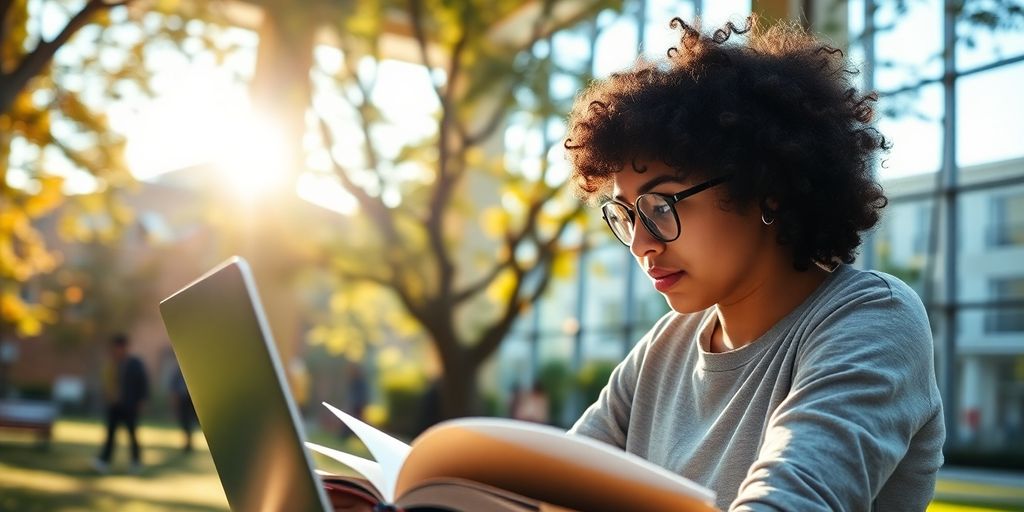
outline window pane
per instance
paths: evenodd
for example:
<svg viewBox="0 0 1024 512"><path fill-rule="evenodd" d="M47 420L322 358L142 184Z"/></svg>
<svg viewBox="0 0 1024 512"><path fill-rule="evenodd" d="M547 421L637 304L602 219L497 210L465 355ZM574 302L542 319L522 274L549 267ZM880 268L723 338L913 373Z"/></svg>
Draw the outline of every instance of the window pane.
<svg viewBox="0 0 1024 512"><path fill-rule="evenodd" d="M891 203L884 211L883 217L874 237L874 267L901 279L914 288L920 294L924 294L924 279L931 236L938 235L931 232L934 200L921 200L905 201L900 196L912 192L917 193L934 190L934 175L918 175L895 182L883 183Z"/></svg>
<svg viewBox="0 0 1024 512"><path fill-rule="evenodd" d="M702 11L700 15L704 22L706 28L718 27L729 21L736 23L743 21L751 12L751 4L750 0L704 0L702 3Z"/></svg>
<svg viewBox="0 0 1024 512"><path fill-rule="evenodd" d="M958 244L958 294L961 301L980 302L993 300L995 291L993 283L1024 275L1024 189L1024 185L1000 185L962 194L959 201ZM960 182L966 185L997 182L1016 176L1024 175L1024 168L1020 165L1005 164L1000 166L968 167L960 169Z"/></svg>
<svg viewBox="0 0 1024 512"><path fill-rule="evenodd" d="M595 47L595 76L602 77L629 67L635 60L637 55L638 29L635 17L627 14L616 18L612 23L599 23L600 28Z"/></svg>
<svg viewBox="0 0 1024 512"><path fill-rule="evenodd" d="M985 334L1024 333L1024 310L1019 307L1002 306L998 304L985 310ZM992 298L998 301L1024 299L1024 276L995 278L990 283Z"/></svg>
<svg viewBox="0 0 1024 512"><path fill-rule="evenodd" d="M626 320L625 289L627 272L625 266L627 262L628 250L620 244L613 242L600 246L589 252L586 258L586 269L584 273L587 277L583 323L584 329L621 329Z"/></svg>
<svg viewBox="0 0 1024 512"><path fill-rule="evenodd" d="M948 438L947 464L979 465L1021 469L1024 465L1024 378L1024 354L1018 353L1012 356L976 354L960 356L957 366L958 374L957 436Z"/></svg>
<svg viewBox="0 0 1024 512"><path fill-rule="evenodd" d="M957 70L968 70L1004 59L1024 54L1024 32L1018 28L1012 29L1000 28L993 30L981 24L961 20L957 26L958 41L956 47ZM991 2L967 2L965 8L974 10L987 8L991 10L993 6Z"/></svg>
<svg viewBox="0 0 1024 512"><path fill-rule="evenodd" d="M655 58L665 57L669 48L679 45L680 39L679 30L670 28L670 20L675 17L679 17L689 22L694 19L694 8L692 2L681 2L670 0L648 0L646 8L646 16L643 53L648 57Z"/></svg>
<svg viewBox="0 0 1024 512"><path fill-rule="evenodd" d="M1019 190L1014 193L1001 193L993 197L992 208L993 217L990 229L986 231L988 236L986 241L990 247L997 248L1012 247L1024 245L1024 191Z"/></svg>
<svg viewBox="0 0 1024 512"><path fill-rule="evenodd" d="M1020 85L1024 80L1024 61L960 78L957 82L957 159L959 165L972 165L1009 159L1024 156L1024 104L1024 95L1020 94Z"/></svg>
<svg viewBox="0 0 1024 512"><path fill-rule="evenodd" d="M846 28L848 36L847 42L849 46L845 49L849 60L861 73L852 78L854 85L860 89L864 89L864 82L868 77L865 72L865 51L863 37L865 14L864 0L851 0L847 2L847 26Z"/></svg>
<svg viewBox="0 0 1024 512"><path fill-rule="evenodd" d="M632 310L629 304L627 291L629 270L628 250L609 236L601 242L588 256L599 254L598 259L593 259L594 266L590 268L598 274L599 283L591 278L586 299L588 306L585 316L587 326L584 331L584 348L585 360L595 359L599 360L618 361L622 359L625 353L623 347L628 346L626 336Z"/></svg>
<svg viewBox="0 0 1024 512"><path fill-rule="evenodd" d="M562 333L567 331L574 332L579 323L576 323L578 295L578 270L573 262L574 270L570 276L552 279L544 296L537 304L540 309L539 329L542 334Z"/></svg>
<svg viewBox="0 0 1024 512"><path fill-rule="evenodd" d="M991 182L993 186L962 193L958 205L957 282L959 310L957 314L954 399L956 410L947 411L955 421L954 435L950 436L946 459L952 463L994 466L1020 465L1023 446L1020 441L1022 383L1024 379L1024 308L1013 302L1024 299L1024 236L1020 236L1024 215L1024 184L1007 186L1005 180L1024 175L1024 168L1019 161L1005 161L1000 163L960 168L960 182L971 187Z"/></svg>
<svg viewBox="0 0 1024 512"><path fill-rule="evenodd" d="M941 165L943 92L941 84L931 84L926 86L896 95L883 96L876 105L880 115L877 126L880 131L893 145L891 152L883 155L883 166L877 170L882 179L892 178L912 174L938 171Z"/></svg>
<svg viewBox="0 0 1024 512"><path fill-rule="evenodd" d="M920 0L911 2L878 2L875 16L876 38L876 56L875 79L879 90L888 91L914 84L922 79L940 76L942 71L941 51L942 45L943 8L941 0ZM901 13L901 7L906 9Z"/></svg>
<svg viewBox="0 0 1024 512"><path fill-rule="evenodd" d="M554 34L552 40L553 51L552 56L554 62L557 67L571 74L582 75L591 71L583 68L589 60L591 29L591 23L582 23L575 28L559 31Z"/></svg>

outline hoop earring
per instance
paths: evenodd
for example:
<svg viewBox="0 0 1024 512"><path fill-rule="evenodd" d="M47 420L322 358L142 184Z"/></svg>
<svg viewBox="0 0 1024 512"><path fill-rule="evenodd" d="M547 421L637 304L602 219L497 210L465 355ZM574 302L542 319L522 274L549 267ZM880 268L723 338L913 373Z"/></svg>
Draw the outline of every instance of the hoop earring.
<svg viewBox="0 0 1024 512"><path fill-rule="evenodd" d="M833 260L827 263L815 259L813 263L821 269L829 273L833 273L840 265L841 261L833 259Z"/></svg>
<svg viewBox="0 0 1024 512"><path fill-rule="evenodd" d="M770 210L763 210L761 215L761 219L764 225L768 226L772 225L775 221L775 219L770 212Z"/></svg>

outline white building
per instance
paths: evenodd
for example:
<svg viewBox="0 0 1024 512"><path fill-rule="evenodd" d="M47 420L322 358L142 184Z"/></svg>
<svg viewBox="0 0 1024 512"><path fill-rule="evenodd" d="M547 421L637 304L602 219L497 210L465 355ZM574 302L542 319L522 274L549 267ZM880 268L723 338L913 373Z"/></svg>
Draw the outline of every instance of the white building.
<svg viewBox="0 0 1024 512"><path fill-rule="evenodd" d="M957 442L992 447L1020 444L1024 428L1024 304L1024 212L1024 158L960 168L959 181L956 269L957 282L955 354L953 386L956 396ZM921 174L884 182L891 203L876 237L875 267L898 274L908 280L931 306L930 312L936 331L936 345L941 357L944 351L942 298L944 274L943 235L945 229L940 215L934 235L930 234L937 174ZM932 300L924 282L931 236L940 237L934 241L937 256L932 259Z"/></svg>

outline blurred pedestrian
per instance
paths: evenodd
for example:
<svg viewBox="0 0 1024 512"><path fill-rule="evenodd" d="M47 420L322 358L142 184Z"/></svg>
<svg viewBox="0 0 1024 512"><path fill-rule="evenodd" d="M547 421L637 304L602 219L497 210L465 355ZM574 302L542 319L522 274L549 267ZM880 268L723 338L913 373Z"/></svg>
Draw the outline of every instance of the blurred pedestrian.
<svg viewBox="0 0 1024 512"><path fill-rule="evenodd" d="M549 408L550 410L550 401L541 381L536 379L531 387L523 387L516 392L510 405L510 411L513 418L520 420L538 423L547 424L550 419Z"/></svg>
<svg viewBox="0 0 1024 512"><path fill-rule="evenodd" d="M347 395L345 403L347 413L356 418L362 421L366 421L365 413L369 403L369 385L363 368L361 364L351 364L349 367L349 375L347 379L346 393ZM338 423L340 430L340 437L345 438L355 435L349 428L342 423Z"/></svg>
<svg viewBox="0 0 1024 512"><path fill-rule="evenodd" d="M180 427L184 436L183 451L187 453L192 451L193 447L192 440L194 430L197 420L195 409L182 373L180 367L176 365L169 385L174 413Z"/></svg>
<svg viewBox="0 0 1024 512"><path fill-rule="evenodd" d="M106 401L106 441L98 458L94 459L92 465L95 470L104 474L109 473L116 432L119 426L123 425L128 432L131 450L131 473L138 473L141 469L141 451L136 432L140 410L148 394L148 379L145 367L141 360L128 352L129 338L123 334L116 334L111 341L109 359L103 368L102 379L104 394Z"/></svg>

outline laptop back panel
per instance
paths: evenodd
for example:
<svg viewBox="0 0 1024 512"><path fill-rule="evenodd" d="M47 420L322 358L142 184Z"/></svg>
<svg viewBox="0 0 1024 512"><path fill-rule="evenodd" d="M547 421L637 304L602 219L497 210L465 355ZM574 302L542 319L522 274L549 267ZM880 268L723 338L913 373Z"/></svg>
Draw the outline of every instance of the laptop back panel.
<svg viewBox="0 0 1024 512"><path fill-rule="evenodd" d="M304 446L305 435L247 263L236 256L160 303L160 311L232 511L329 511L323 489L313 471L312 458Z"/></svg>

